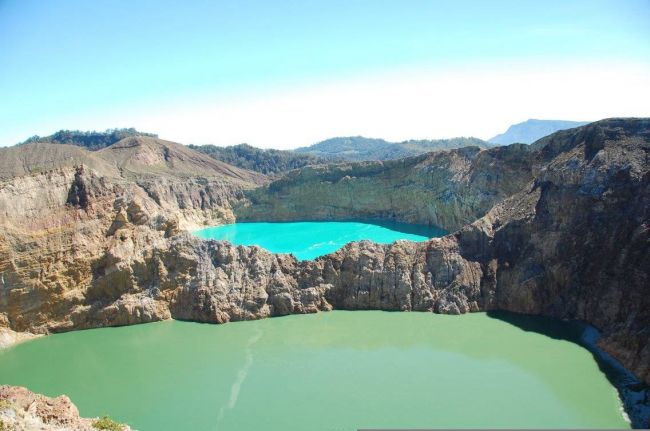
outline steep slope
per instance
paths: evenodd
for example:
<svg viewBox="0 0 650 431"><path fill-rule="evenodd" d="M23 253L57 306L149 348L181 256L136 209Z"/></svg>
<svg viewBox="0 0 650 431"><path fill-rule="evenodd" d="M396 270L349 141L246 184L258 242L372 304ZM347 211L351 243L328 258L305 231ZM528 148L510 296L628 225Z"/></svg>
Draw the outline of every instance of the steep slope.
<svg viewBox="0 0 650 431"><path fill-rule="evenodd" d="M328 160L309 154L298 154L291 151L287 151L271 149L260 149L246 144L234 145L236 146L221 147L210 145L189 145L189 148L205 154L217 160L245 169L262 173L266 175L276 175L284 173L290 170L297 169L310 165L325 163Z"/></svg>
<svg viewBox="0 0 650 431"><path fill-rule="evenodd" d="M71 168L84 164L104 176L119 177L119 171L115 165L77 146L67 145L55 145L44 143L33 143L10 147L0 148L0 179L4 180L26 175L33 175L63 168Z"/></svg>
<svg viewBox="0 0 650 431"><path fill-rule="evenodd" d="M495 264L495 290L486 306L520 312L584 320L605 331L602 346L650 383L650 202L650 119L615 119L595 123L572 131L559 132L540 142L540 159L547 162L528 188L499 204L482 219L457 234L461 248L467 256L481 256L482 262Z"/></svg>
<svg viewBox="0 0 650 431"><path fill-rule="evenodd" d="M250 220L335 219L358 218L381 218L421 224L433 224L449 230L455 230L483 215L496 203L519 190L533 177L533 162L535 157L526 145L515 145L483 151L476 147L431 153L399 160L335 164L311 167L292 172L264 187L246 192L250 202L244 201L234 209L239 220Z"/></svg>
<svg viewBox="0 0 650 431"><path fill-rule="evenodd" d="M129 137L96 152L97 156L117 166L124 175L137 177L144 176L205 177L219 176L233 180L248 183L264 183L264 176L260 174L238 168L191 149L183 145L150 137Z"/></svg>
<svg viewBox="0 0 650 431"><path fill-rule="evenodd" d="M454 149L471 146L477 146L483 148L490 148L491 144L476 138L459 138L432 140L412 140L400 142L389 142L382 139L375 139L358 136L356 137L342 137L332 138L307 147L297 148L294 152L308 154L332 160L361 161L382 160L392 160L421 154L433 151Z"/></svg>
<svg viewBox="0 0 650 431"><path fill-rule="evenodd" d="M496 145L507 145L515 143L521 143L530 144L546 136L558 131L567 129L574 128L588 124L588 122L569 121L559 120L546 120L528 119L530 120L510 126L507 131L490 139L489 142Z"/></svg>

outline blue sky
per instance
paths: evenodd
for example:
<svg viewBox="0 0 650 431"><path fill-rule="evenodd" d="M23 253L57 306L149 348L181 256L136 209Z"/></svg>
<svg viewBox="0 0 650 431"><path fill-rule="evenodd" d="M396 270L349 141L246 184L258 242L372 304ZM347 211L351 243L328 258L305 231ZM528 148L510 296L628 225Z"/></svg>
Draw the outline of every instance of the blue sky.
<svg viewBox="0 0 650 431"><path fill-rule="evenodd" d="M648 99L650 60L650 1L380 1L164 1L0 0L0 144L12 144L34 134L49 134L60 128L98 129L136 126L182 142L232 144L246 141L257 146L294 147L339 134L359 134L397 139L483 134L485 139L511 124L532 117L590 120L617 115L650 115L639 101ZM581 107L574 99L590 97L589 89L617 85L621 94L614 93ZM550 88L554 99L545 100L546 91L521 98L522 88ZM468 82L499 88L499 92L486 92L474 84L475 100L466 91ZM561 98L573 90L571 111ZM456 106L449 113L440 106ZM553 100L561 103L553 112Z"/></svg>

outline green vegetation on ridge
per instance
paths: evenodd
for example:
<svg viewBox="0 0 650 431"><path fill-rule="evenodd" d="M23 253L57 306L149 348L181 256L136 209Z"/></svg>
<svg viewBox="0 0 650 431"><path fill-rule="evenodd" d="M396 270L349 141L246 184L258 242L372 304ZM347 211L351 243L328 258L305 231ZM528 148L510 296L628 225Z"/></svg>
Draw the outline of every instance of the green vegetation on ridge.
<svg viewBox="0 0 650 431"><path fill-rule="evenodd" d="M36 135L29 138L20 144L41 143L64 144L80 146L92 151L98 150L109 146L125 138L142 136L158 138L158 134L140 132L133 128L116 128L114 129L108 129L104 132L71 130L61 130L49 136L43 137Z"/></svg>
<svg viewBox="0 0 650 431"><path fill-rule="evenodd" d="M472 146L488 148L492 145L477 138L459 138L432 140L410 140L396 143L383 140L360 137L340 137L326 140L308 147L304 147L293 150L261 149L245 144L223 147L209 144L205 145L188 145L187 148L206 155L213 159L244 169L268 175L275 175L312 165L349 161L390 160L413 156L433 151L446 150ZM109 147L126 138L142 137L149 138L158 138L158 134L140 132L133 128L115 129L99 132L95 131L61 130L49 136L33 136L18 145L40 143L73 145L92 151L96 151Z"/></svg>
<svg viewBox="0 0 650 431"><path fill-rule="evenodd" d="M476 146L482 148L490 148L494 145L480 139L471 137L461 137L448 139L426 140L411 140L400 142L390 142L383 139L367 138L360 136L354 137L337 137L326 140L307 147L298 148L294 152L329 158L342 159L350 161L389 160L412 156L434 151L454 149L471 146Z"/></svg>
<svg viewBox="0 0 650 431"><path fill-rule="evenodd" d="M309 154L298 154L291 151L278 150L274 149L261 149L245 144L233 145L235 146L222 147L211 145L189 145L189 148L205 154L213 158L238 167L267 174L276 174L311 165L327 162L329 160Z"/></svg>

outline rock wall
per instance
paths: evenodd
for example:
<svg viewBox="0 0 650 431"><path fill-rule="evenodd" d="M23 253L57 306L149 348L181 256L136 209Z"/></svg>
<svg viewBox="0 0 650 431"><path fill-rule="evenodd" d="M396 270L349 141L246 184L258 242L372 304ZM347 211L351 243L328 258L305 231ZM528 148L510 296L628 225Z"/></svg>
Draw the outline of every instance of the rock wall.
<svg viewBox="0 0 650 431"><path fill-rule="evenodd" d="M214 178L183 179L162 176L157 183L148 178L140 178L136 181L115 177L101 176L90 168L80 166L54 170L7 180L0 185L0 308L0 324L13 330L40 333L90 327L83 322L85 314L132 291L141 291L136 276L124 276L120 270L148 259L157 249L165 246L165 239L177 234L180 230L234 221L230 203L243 198L243 185ZM116 324L136 323L142 320L124 316L131 312L112 308L102 311L106 314L117 314L123 317L112 317ZM138 274L149 269L138 268ZM155 319L170 317L168 313ZM146 309L146 304L135 308Z"/></svg>
<svg viewBox="0 0 650 431"><path fill-rule="evenodd" d="M578 133L557 135L549 140L541 155L550 161L539 173L527 192L520 193L498 205L487 218L504 224L494 231L491 254L498 261L497 274L496 307L506 310L586 321L604 331L601 346L647 382L650 380L650 120L611 120L606 123L583 127ZM574 144L569 148L565 147L568 134ZM522 212L535 215L522 218Z"/></svg>
<svg viewBox="0 0 650 431"><path fill-rule="evenodd" d="M455 150L437 152L399 160L350 163L309 167L292 172L264 187L248 191L247 198L234 208L238 220L271 220L376 218L439 226L447 230L455 230L481 217L496 203L518 191L533 178L535 157L528 146L518 144L487 150L471 147Z"/></svg>

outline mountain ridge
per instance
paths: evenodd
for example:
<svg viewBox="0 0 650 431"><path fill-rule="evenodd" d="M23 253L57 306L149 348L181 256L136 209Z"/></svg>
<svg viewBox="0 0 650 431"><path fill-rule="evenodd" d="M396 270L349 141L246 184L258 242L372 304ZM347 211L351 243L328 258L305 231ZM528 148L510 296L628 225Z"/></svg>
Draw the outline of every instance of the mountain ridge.
<svg viewBox="0 0 650 431"><path fill-rule="evenodd" d="M548 120L530 119L523 122L511 125L504 133L495 136L487 141L497 145L506 145L514 143L521 143L530 144L542 138L558 131L577 127L589 124L589 122L558 120Z"/></svg>
<svg viewBox="0 0 650 431"><path fill-rule="evenodd" d="M69 143L39 139L9 147L0 148L0 178L10 178L17 175L32 174L66 167L70 168L85 165L96 170L104 176L117 177L128 175L135 177L155 175L164 175L178 178L199 176L210 177L219 177L244 183L261 184L268 180L262 174L233 166L191 149L185 145L161 139L151 134L133 134L116 141L103 141L101 146L92 141L84 145L76 141Z"/></svg>
<svg viewBox="0 0 650 431"><path fill-rule="evenodd" d="M204 145L195 145L191 144L187 146L192 149L205 154L213 158L238 167L259 172L266 175L278 175L293 169L298 169L306 166L330 162L333 160L318 157L310 154L300 154L289 150L263 149L244 144L222 147L208 144Z"/></svg>
<svg viewBox="0 0 650 431"><path fill-rule="evenodd" d="M125 138L137 136L158 138L158 134L137 131L135 128L115 128L108 129L103 132L96 131L60 130L50 135L42 137L37 135L31 137L17 145L36 143L65 144L80 146L92 151L101 149L111 145Z"/></svg>
<svg viewBox="0 0 650 431"><path fill-rule="evenodd" d="M352 136L348 137L337 137L328 139L306 147L300 147L293 151L328 158L336 158L348 161L386 160L397 159L422 154L428 152L453 149L471 146L475 146L483 148L489 148L493 146L488 142L472 137L461 137L446 139L424 140L410 140L398 142L392 142L377 138L368 138L361 136Z"/></svg>

